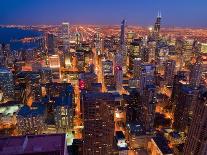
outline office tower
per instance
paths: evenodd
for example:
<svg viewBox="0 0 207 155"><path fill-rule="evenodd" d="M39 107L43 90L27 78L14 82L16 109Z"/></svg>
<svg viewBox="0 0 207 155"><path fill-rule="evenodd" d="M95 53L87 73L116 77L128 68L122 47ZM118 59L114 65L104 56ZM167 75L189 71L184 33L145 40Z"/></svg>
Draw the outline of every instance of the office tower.
<svg viewBox="0 0 207 155"><path fill-rule="evenodd" d="M144 124L145 128L147 132L148 133L149 133L153 132L154 128L154 124L155 110L156 105L157 101L156 96L156 89L155 85L147 85L144 90L144 92L142 96L143 112L143 120L141 120Z"/></svg>
<svg viewBox="0 0 207 155"><path fill-rule="evenodd" d="M77 50L76 53L77 63L77 67L78 71L84 71L85 67L84 69L85 65L85 54L84 50Z"/></svg>
<svg viewBox="0 0 207 155"><path fill-rule="evenodd" d="M59 82L60 80L60 59L58 55L53 55L49 57L49 65L52 70L53 83L54 82Z"/></svg>
<svg viewBox="0 0 207 155"><path fill-rule="evenodd" d="M129 122L133 122L142 120L142 115L143 109L141 97L139 91L135 88L133 88L129 90L129 95L125 95L123 96L124 100L125 101L127 105L126 116L126 121Z"/></svg>
<svg viewBox="0 0 207 155"><path fill-rule="evenodd" d="M182 54L184 62L190 61L191 59L194 55L193 48L193 44L194 40L192 39L187 39L189 40L184 40L183 45L183 50Z"/></svg>
<svg viewBox="0 0 207 155"><path fill-rule="evenodd" d="M136 36L135 32L131 31L130 30L127 34L127 44L129 44L133 42L133 40Z"/></svg>
<svg viewBox="0 0 207 155"><path fill-rule="evenodd" d="M0 138L1 147L0 154L3 155L28 155L68 155L67 145L66 140L66 134L48 134L44 135L32 135L20 136L16 136L6 137Z"/></svg>
<svg viewBox="0 0 207 155"><path fill-rule="evenodd" d="M63 47L64 53L65 53L69 52L70 48L70 34L69 27L69 23L65 22L63 22L62 25L61 29L62 35Z"/></svg>
<svg viewBox="0 0 207 155"><path fill-rule="evenodd" d="M133 63L135 58L141 57L140 56L140 51L142 44L142 39L140 38L138 39L134 39L133 41L129 46L129 70L132 71L133 69L134 64Z"/></svg>
<svg viewBox="0 0 207 155"><path fill-rule="evenodd" d="M126 46L125 48L126 45L125 40L125 32L126 22L124 19L121 23L121 27L120 40L120 48L121 50L125 50ZM120 51L123 52L125 51Z"/></svg>
<svg viewBox="0 0 207 155"><path fill-rule="evenodd" d="M5 68L0 68L0 87L3 93L3 99L8 100L8 99L12 99L14 94L14 86L13 75L10 71Z"/></svg>
<svg viewBox="0 0 207 155"><path fill-rule="evenodd" d="M41 99L41 77L39 73L35 72L31 72L26 76L25 80L26 88L26 100L28 101L27 103L29 106L33 100L34 101L40 101ZM31 100L32 98L32 101Z"/></svg>
<svg viewBox="0 0 207 155"><path fill-rule="evenodd" d="M46 126L45 122L46 114L46 106L39 102L33 102L31 107L25 105L18 111L17 116L17 126L19 134L25 135L28 134L42 134L44 131Z"/></svg>
<svg viewBox="0 0 207 155"><path fill-rule="evenodd" d="M108 60L104 60L103 62L102 60L102 72L104 77L108 75L113 75L113 61Z"/></svg>
<svg viewBox="0 0 207 155"><path fill-rule="evenodd" d="M56 36L54 34L50 33L48 33L47 36L47 44L48 54L53 55L55 54L56 50Z"/></svg>
<svg viewBox="0 0 207 155"><path fill-rule="evenodd" d="M142 48L141 49L140 56L143 62L149 62L149 49L145 47L144 47Z"/></svg>
<svg viewBox="0 0 207 155"><path fill-rule="evenodd" d="M176 62L173 60L167 60L165 63L164 80L165 78L166 83L168 86L172 86L173 84L174 75L175 71Z"/></svg>
<svg viewBox="0 0 207 155"><path fill-rule="evenodd" d="M142 62L141 58L135 58L133 62L133 70L134 78L140 78L141 72L141 68Z"/></svg>
<svg viewBox="0 0 207 155"><path fill-rule="evenodd" d="M114 76L115 80L116 88L117 91L121 91L122 90L123 74L123 68L122 70L123 62L123 57L121 53L117 53L115 56L115 60L114 65L115 63L114 70Z"/></svg>
<svg viewBox="0 0 207 155"><path fill-rule="evenodd" d="M141 72L139 78L140 76L140 83L139 87L140 85L140 91L142 95L144 89L145 89L147 85L153 85L155 82L155 65L151 64L142 64L141 67Z"/></svg>
<svg viewBox="0 0 207 155"><path fill-rule="evenodd" d="M121 54L123 58L121 59L123 60L122 64L122 68L124 75L127 71L127 51L125 39L125 32L126 22L124 19L121 24L121 28L120 41L120 54Z"/></svg>
<svg viewBox="0 0 207 155"><path fill-rule="evenodd" d="M83 135L84 141L84 154L87 155L92 155L90 154L99 155L103 155L112 154L113 149L114 135L114 106L120 101L116 101L116 97L112 94L110 93L86 92L86 93L82 95L82 99L81 100L84 112L83 111L84 129Z"/></svg>
<svg viewBox="0 0 207 155"><path fill-rule="evenodd" d="M195 102L196 104L197 100L198 91L191 88L187 85L182 85L184 86L181 86L179 93L177 97L176 105L174 113L174 125L173 123L174 128L178 131L187 132L188 130L189 124L190 124L193 111L193 110L195 106Z"/></svg>
<svg viewBox="0 0 207 155"><path fill-rule="evenodd" d="M174 103L176 103L178 98L178 96L182 86L187 83L188 72L186 71L178 71L176 75L174 76L173 83L173 87L171 95L171 101Z"/></svg>
<svg viewBox="0 0 207 155"><path fill-rule="evenodd" d="M202 64L201 59L202 58L198 57L195 64L191 65L189 79L189 83L192 87L196 88L199 87L199 86L201 82L202 68Z"/></svg>
<svg viewBox="0 0 207 155"><path fill-rule="evenodd" d="M73 85L68 84L67 83L63 93L61 93L61 95L55 99L54 110L55 123L57 131L60 132L67 132L72 130L73 128L73 122L74 110L73 108L75 103L74 102L74 90L72 86Z"/></svg>
<svg viewBox="0 0 207 155"><path fill-rule="evenodd" d="M203 93L200 93L194 111L192 121L190 126L189 131L187 135L187 138L184 149L184 155L206 155L207 153L207 113L207 92Z"/></svg>
<svg viewBox="0 0 207 155"><path fill-rule="evenodd" d="M119 93L122 89L122 87L123 83L122 85L123 81L123 72L122 67L121 69L118 65L116 68L115 66L114 74L116 89Z"/></svg>
<svg viewBox="0 0 207 155"><path fill-rule="evenodd" d="M70 68L76 64L72 64L72 55L69 53L65 53L64 56L64 67L66 68Z"/></svg>
<svg viewBox="0 0 207 155"><path fill-rule="evenodd" d="M157 35L158 33L158 37L159 36L161 24L161 17L162 19L161 14L162 13L158 12L158 17L157 15L156 21L154 27L154 31Z"/></svg>
<svg viewBox="0 0 207 155"><path fill-rule="evenodd" d="M169 59L169 48L167 44L165 42L164 45L161 43L160 42L161 46L160 44L156 49L156 56L155 54L156 58L155 59L158 64L159 67L162 68L167 60Z"/></svg>

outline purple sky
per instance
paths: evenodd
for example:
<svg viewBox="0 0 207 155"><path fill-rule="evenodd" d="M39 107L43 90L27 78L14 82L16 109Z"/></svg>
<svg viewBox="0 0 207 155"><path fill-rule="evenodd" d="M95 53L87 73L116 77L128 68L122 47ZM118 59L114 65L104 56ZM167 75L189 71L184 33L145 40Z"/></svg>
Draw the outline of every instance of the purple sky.
<svg viewBox="0 0 207 155"><path fill-rule="evenodd" d="M207 0L0 0L0 24L58 24L63 21L67 21L73 24L119 24L122 19L125 18L130 26L136 24L146 26L153 24L158 11L160 10L162 13L164 26L173 26L196 27L207 27Z"/></svg>

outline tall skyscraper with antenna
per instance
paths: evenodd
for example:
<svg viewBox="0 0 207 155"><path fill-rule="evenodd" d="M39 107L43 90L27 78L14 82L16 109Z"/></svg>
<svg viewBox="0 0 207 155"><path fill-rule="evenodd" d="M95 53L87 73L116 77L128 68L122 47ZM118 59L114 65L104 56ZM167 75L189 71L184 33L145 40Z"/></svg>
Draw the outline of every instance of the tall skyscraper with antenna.
<svg viewBox="0 0 207 155"><path fill-rule="evenodd" d="M123 20L121 23L121 27L120 40L120 50L123 52L125 49L125 30L126 24L126 20Z"/></svg>
<svg viewBox="0 0 207 155"><path fill-rule="evenodd" d="M161 23L162 15L161 17L161 12L158 12L158 17L157 15L156 21L154 27L154 32L158 34L160 33Z"/></svg>

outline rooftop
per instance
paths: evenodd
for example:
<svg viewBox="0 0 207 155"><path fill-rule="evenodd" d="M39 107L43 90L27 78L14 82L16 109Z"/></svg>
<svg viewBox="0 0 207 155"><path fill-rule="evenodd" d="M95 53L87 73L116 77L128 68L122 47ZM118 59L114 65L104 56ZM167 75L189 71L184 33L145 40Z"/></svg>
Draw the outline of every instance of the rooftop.
<svg viewBox="0 0 207 155"><path fill-rule="evenodd" d="M130 133L136 136L141 136L146 134L145 130L143 126L140 122L136 121L138 122L127 122L127 126L126 126Z"/></svg>
<svg viewBox="0 0 207 155"><path fill-rule="evenodd" d="M169 147L167 141L164 137L164 136L159 133L157 134L156 135L156 136L152 138L153 140L156 144L160 151L164 154L173 154L173 152Z"/></svg>
<svg viewBox="0 0 207 155"><path fill-rule="evenodd" d="M60 106L67 106L72 107L72 96L65 96L61 95L63 96L55 97L55 104L54 105L55 107Z"/></svg>
<svg viewBox="0 0 207 155"><path fill-rule="evenodd" d="M25 117L29 117L34 116L43 115L46 109L45 105L39 102L34 102L33 104L32 102L32 107L30 107L26 105L23 106L19 111L17 115L20 116Z"/></svg>
<svg viewBox="0 0 207 155"><path fill-rule="evenodd" d="M65 153L66 138L65 134L52 134L50 135L38 135L20 136L10 137L0 138L0 154L3 155L9 155L14 154L18 155L23 154L35 154L40 153L38 154L45 153L50 153L55 152L60 155Z"/></svg>

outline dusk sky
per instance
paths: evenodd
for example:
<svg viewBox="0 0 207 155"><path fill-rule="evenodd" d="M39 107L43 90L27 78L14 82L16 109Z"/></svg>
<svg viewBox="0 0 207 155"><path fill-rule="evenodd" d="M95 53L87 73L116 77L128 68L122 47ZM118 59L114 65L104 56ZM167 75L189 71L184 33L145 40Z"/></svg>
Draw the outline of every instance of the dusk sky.
<svg viewBox="0 0 207 155"><path fill-rule="evenodd" d="M163 25L166 26L202 27L207 27L207 0L0 0L0 24L58 24L64 21L68 21L72 24L119 24L122 19L125 18L129 25L137 25L148 26L154 23L155 18L159 9L162 13L163 19Z"/></svg>

